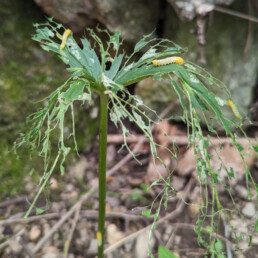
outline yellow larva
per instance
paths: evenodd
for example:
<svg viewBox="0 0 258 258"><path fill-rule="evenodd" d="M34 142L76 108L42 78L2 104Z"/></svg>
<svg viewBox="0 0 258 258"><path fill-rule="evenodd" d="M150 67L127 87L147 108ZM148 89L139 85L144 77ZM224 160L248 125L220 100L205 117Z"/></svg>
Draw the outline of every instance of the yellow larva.
<svg viewBox="0 0 258 258"><path fill-rule="evenodd" d="M174 63L182 65L184 64L184 59L180 57L170 57L166 58L157 60L153 60L152 63L156 66L161 66L170 64Z"/></svg>
<svg viewBox="0 0 258 258"><path fill-rule="evenodd" d="M238 110L233 101L229 100L228 99L227 104L231 109L237 119L241 120L242 117L241 116Z"/></svg>
<svg viewBox="0 0 258 258"><path fill-rule="evenodd" d="M68 30L65 30L64 34L62 36L62 41L60 46L60 50L64 49L65 47L68 36L71 34L71 30L70 29L66 29Z"/></svg>

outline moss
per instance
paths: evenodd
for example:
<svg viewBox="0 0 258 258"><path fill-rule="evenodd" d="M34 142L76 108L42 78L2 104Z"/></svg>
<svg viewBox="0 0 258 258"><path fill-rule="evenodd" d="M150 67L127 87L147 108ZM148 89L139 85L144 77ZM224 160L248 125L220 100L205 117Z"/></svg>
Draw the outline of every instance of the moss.
<svg viewBox="0 0 258 258"><path fill-rule="evenodd" d="M24 178L34 166L35 167L34 180L38 180L43 168L41 160L35 153L31 160L28 148L19 150L19 160L11 151L12 145L21 132L26 129L25 122L26 117L36 111L43 104L37 102L49 95L55 88L63 83L68 76L65 66L57 57L43 51L31 38L35 31L33 23L45 21L44 15L32 0L28 1L16 1L2 0L0 11L1 20L0 27L0 37L5 40L0 42L0 87L1 91L0 98L0 131L1 135L0 146L0 180L5 183L0 185L0 196L9 196L21 192L25 184ZM92 135L96 132L97 124L94 119L93 123L90 117L90 113L85 113L85 108L80 106L80 113L76 111L76 126L78 145L81 151L84 151L86 144ZM54 146L57 140L53 138ZM72 138L69 144L72 146ZM54 147L52 152L55 153ZM69 123L69 117L67 123Z"/></svg>

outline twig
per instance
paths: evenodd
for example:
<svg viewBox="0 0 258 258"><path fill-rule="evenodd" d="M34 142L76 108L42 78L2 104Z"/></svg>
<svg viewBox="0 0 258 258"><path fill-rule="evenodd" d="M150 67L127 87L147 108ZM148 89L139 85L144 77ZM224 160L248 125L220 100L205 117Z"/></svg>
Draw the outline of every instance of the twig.
<svg viewBox="0 0 258 258"><path fill-rule="evenodd" d="M227 223L224 213L221 213L222 223L223 221L224 231L225 237L228 241L229 237L229 225L228 227ZM229 246L228 242L226 242L227 258L233 258L233 257L230 245Z"/></svg>
<svg viewBox="0 0 258 258"><path fill-rule="evenodd" d="M168 240L165 246L167 248L169 248L171 245L176 234L176 232L178 228L177 224L176 226L171 234L171 235Z"/></svg>
<svg viewBox="0 0 258 258"><path fill-rule="evenodd" d="M211 135L210 140L211 144L215 145L227 143L232 143L232 139L229 137L219 137L221 138L213 137ZM188 136L173 136L173 142L178 145L182 145L180 146L186 145L189 143L188 138ZM108 142L117 144L125 142L124 141L123 136L119 135L114 135L110 134L109 136L108 134ZM139 134L134 137L130 137L128 140L129 143L135 143L141 141L143 141L140 143L144 143L148 141L144 136ZM251 142L249 143L255 144L257 143L257 139L253 138L246 138L242 137L240 138L236 138L236 141L240 143L246 143ZM207 139L205 136L204 139Z"/></svg>
<svg viewBox="0 0 258 258"><path fill-rule="evenodd" d="M251 46L253 37L253 25L252 21L249 20L248 25L248 32L246 42L243 53L243 59L246 59L247 56ZM251 1L249 0L248 1L248 10L249 14L253 14L253 9L251 5Z"/></svg>
<svg viewBox="0 0 258 258"><path fill-rule="evenodd" d="M17 198L5 201L1 203L0 204L0 208L3 208L9 205L15 204L26 201L28 199L25 197L19 197Z"/></svg>
<svg viewBox="0 0 258 258"><path fill-rule="evenodd" d="M187 199L187 198L192 187L194 183L194 179L192 178L191 178L186 186L184 191L183 196L181 200L179 201L175 211L174 211L162 218L157 221L156 226L160 225L161 224L167 220L176 218L176 217L182 213L186 204L185 203L182 199L184 199L184 200ZM151 226L151 225L148 226L124 238L107 248L104 252L104 254L107 254L115 250L125 243L126 242L134 239L139 235L147 230L149 230Z"/></svg>
<svg viewBox="0 0 258 258"><path fill-rule="evenodd" d="M255 17L248 15L235 11L234 11L224 8L216 6L214 6L214 10L219 12L227 14L238 17L244 19L254 22L258 23L258 19Z"/></svg>
<svg viewBox="0 0 258 258"><path fill-rule="evenodd" d="M43 219L57 219L65 215L63 214L65 213L53 213L45 214L34 216L24 219L23 217L24 213L22 213L20 218L9 219L0 221L0 226L12 224L16 223L20 223L25 224L29 223ZM141 219L148 220L152 220L152 218L143 217L138 215L124 213L114 212L107 212L106 214L107 218L122 218L124 219L133 221ZM98 218L97 217L98 212L94 210L81 210L80 213L80 218L94 219Z"/></svg>
<svg viewBox="0 0 258 258"><path fill-rule="evenodd" d="M81 202L80 205L78 205L77 209L76 209L73 221L71 230L70 231L67 239L65 243L64 254L64 258L67 258L68 257L68 253L70 245L73 235L75 228L79 218L81 206L82 204Z"/></svg>

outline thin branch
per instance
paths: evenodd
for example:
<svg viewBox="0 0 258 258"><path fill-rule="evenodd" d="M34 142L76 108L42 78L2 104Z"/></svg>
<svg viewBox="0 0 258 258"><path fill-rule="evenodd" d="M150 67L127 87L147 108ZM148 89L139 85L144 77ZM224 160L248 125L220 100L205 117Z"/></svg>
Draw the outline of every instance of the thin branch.
<svg viewBox="0 0 258 258"><path fill-rule="evenodd" d="M17 198L5 201L1 203L0 204L0 208L3 208L10 205L16 204L22 202L24 202L28 199L25 197L19 197Z"/></svg>
<svg viewBox="0 0 258 258"><path fill-rule="evenodd" d="M211 144L216 145L227 143L232 143L232 139L229 137L219 137L221 138L214 137L210 136L212 137L209 137ZM183 136L177 135L179 136L173 136L173 142L178 145L181 146L190 144L189 143L188 136ZM123 143L124 139L122 135L114 134L109 134L108 137L108 142L111 143L118 144ZM129 137L128 136L127 142L130 143L135 143L141 141L144 143L148 142L148 140L141 134L138 135ZM251 142L249 143L255 144L257 143L257 139L253 138L248 138L240 137L236 139L238 143L246 143ZM205 136L204 139L207 139Z"/></svg>
<svg viewBox="0 0 258 258"><path fill-rule="evenodd" d="M241 13L237 11L233 11L228 9L216 6L214 6L214 10L219 12L234 16L244 19L257 23L258 23L258 18L248 15Z"/></svg>
<svg viewBox="0 0 258 258"><path fill-rule="evenodd" d="M61 213L56 212L58 213L53 213L45 214L34 216L24 219L23 217L24 213L20 214L20 217L18 218L9 219L0 221L0 226L12 224L16 223L20 223L25 224L29 223L43 219L57 219L64 216L65 213ZM141 219L144 220L152 220L152 218L143 217L138 215L124 213L114 212L107 212L107 218L122 218L126 220L130 220L133 221ZM94 210L81 210L80 213L80 218L95 219L97 219L98 212Z"/></svg>
<svg viewBox="0 0 258 258"><path fill-rule="evenodd" d="M167 248L169 248L172 244L178 228L178 226L176 226L170 236L165 246Z"/></svg>
<svg viewBox="0 0 258 258"><path fill-rule="evenodd" d="M71 230L70 231L67 239L65 243L64 254L64 258L67 258L68 257L68 253L70 245L75 229L77 223L80 216L80 211L82 203L79 204L81 205L78 205L77 209L76 209L73 221Z"/></svg>

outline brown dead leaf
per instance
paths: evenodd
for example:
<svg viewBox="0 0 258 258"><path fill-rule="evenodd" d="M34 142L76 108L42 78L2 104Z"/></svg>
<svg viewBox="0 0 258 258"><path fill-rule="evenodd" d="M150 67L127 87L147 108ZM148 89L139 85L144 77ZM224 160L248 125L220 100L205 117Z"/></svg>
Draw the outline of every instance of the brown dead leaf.
<svg viewBox="0 0 258 258"><path fill-rule="evenodd" d="M231 185L234 185L242 179L245 174L245 167L240 155L238 151L235 147L228 143L226 143L221 150L218 144L209 149L208 152L212 155L211 162L214 171L218 171L221 169L219 173L219 177L222 182L226 183L228 179L228 175L226 169L226 167L229 172L232 167L234 174L234 178L230 178ZM178 162L176 169L179 176L183 176L183 177L187 176L196 170L196 164L194 152L193 148L190 148L184 153L182 158ZM240 142L244 148L243 153L246 153L245 160L250 169L256 158L256 154L254 150L250 148L250 143L247 141Z"/></svg>
<svg viewBox="0 0 258 258"><path fill-rule="evenodd" d="M177 127L177 126L169 124L167 120L164 120L159 124L155 126L155 128L154 137L159 144L165 147L169 146L171 144L171 140L173 140L173 136L175 136L176 135L178 130Z"/></svg>
<svg viewBox="0 0 258 258"><path fill-rule="evenodd" d="M160 177L161 176L166 179L168 175L168 169L163 165L165 164L169 169L171 167L172 159L173 158L171 154L168 150L162 148L158 148L160 149L157 149L158 156L163 160L164 164L161 164L163 163L157 159L155 160L155 164L152 158L151 159L148 166L146 176L145 174L144 180L147 184L151 182L153 182L159 179Z"/></svg>
<svg viewBox="0 0 258 258"><path fill-rule="evenodd" d="M179 176L183 176L184 177L190 175L196 168L196 164L195 159L194 150L195 149L191 148L184 153L182 158L179 160L177 165L176 170Z"/></svg>
<svg viewBox="0 0 258 258"><path fill-rule="evenodd" d="M214 155L213 156L211 160L211 164L212 164L214 170L217 171L221 166L221 170L219 174L219 177L225 184L228 178L227 171L223 165L224 163L228 171L231 167L234 171L234 178L231 178L230 183L234 185L241 180L245 174L245 167L240 155L238 151L235 147L230 144L225 144L221 150L218 145L215 149L211 149L210 154ZM250 148L250 146L249 142L245 142L241 143L244 148L243 153L246 153L245 160L249 168L252 166L256 158L256 154L254 150Z"/></svg>

